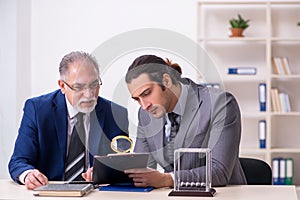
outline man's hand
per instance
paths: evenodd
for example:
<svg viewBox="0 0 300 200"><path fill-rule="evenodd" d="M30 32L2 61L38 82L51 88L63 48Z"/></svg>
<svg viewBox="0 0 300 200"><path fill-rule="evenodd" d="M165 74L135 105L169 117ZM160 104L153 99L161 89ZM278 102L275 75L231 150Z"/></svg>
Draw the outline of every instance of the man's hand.
<svg viewBox="0 0 300 200"><path fill-rule="evenodd" d="M93 167L89 168L85 173L82 173L82 177L87 181L92 181Z"/></svg>
<svg viewBox="0 0 300 200"><path fill-rule="evenodd" d="M27 189L32 190L36 188L37 187L48 184L48 178L38 170L36 169L34 169L34 170L28 173L25 178L24 182Z"/></svg>
<svg viewBox="0 0 300 200"><path fill-rule="evenodd" d="M147 168L143 168L139 169L130 169L123 171L131 178L133 178L133 183L134 181L135 186L140 187L146 187L151 186L157 188L168 187L172 187L173 185L173 180L170 174L166 173L161 173L158 171L153 169Z"/></svg>

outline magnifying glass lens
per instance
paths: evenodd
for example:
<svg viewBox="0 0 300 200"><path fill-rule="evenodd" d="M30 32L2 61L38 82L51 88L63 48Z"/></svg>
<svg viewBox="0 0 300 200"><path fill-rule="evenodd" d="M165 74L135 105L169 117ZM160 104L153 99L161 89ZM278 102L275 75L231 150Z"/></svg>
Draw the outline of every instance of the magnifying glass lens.
<svg viewBox="0 0 300 200"><path fill-rule="evenodd" d="M132 141L129 137L125 136L117 136L114 138L113 139L111 143L111 147L112 149L113 150L118 153L123 153L130 152L133 146Z"/></svg>

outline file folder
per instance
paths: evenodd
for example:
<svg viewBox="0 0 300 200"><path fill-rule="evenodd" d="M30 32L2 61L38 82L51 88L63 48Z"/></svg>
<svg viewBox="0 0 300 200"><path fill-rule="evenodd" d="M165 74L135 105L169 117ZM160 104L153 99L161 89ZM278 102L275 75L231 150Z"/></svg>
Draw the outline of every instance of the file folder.
<svg viewBox="0 0 300 200"><path fill-rule="evenodd" d="M262 149L266 148L266 120L260 120L259 123L259 147Z"/></svg>
<svg viewBox="0 0 300 200"><path fill-rule="evenodd" d="M259 101L260 111L264 111L262 112L266 111L266 83L260 83L259 86Z"/></svg>
<svg viewBox="0 0 300 200"><path fill-rule="evenodd" d="M120 184L119 185L117 184L110 184L112 185L103 186L99 187L99 191L112 191L129 192L149 192L155 188L152 187L137 187L131 184L122 184L124 185Z"/></svg>
<svg viewBox="0 0 300 200"><path fill-rule="evenodd" d="M254 67L239 67L235 68L228 68L228 74L246 75L255 75L256 73L256 68Z"/></svg>
<svg viewBox="0 0 300 200"><path fill-rule="evenodd" d="M273 181L273 185L280 185L279 176L279 159L277 158L273 158L272 161L272 171Z"/></svg>
<svg viewBox="0 0 300 200"><path fill-rule="evenodd" d="M286 168L285 166L286 171L285 182L286 185L293 185L293 159L291 158L286 158L285 160Z"/></svg>
<svg viewBox="0 0 300 200"><path fill-rule="evenodd" d="M286 163L284 158L279 158L280 165L279 168L279 184L281 185L285 185L286 171Z"/></svg>

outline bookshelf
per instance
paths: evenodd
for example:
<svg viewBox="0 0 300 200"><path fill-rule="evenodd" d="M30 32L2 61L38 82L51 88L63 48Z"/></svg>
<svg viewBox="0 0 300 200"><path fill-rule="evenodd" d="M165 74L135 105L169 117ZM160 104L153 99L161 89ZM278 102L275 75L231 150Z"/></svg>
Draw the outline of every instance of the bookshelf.
<svg viewBox="0 0 300 200"><path fill-rule="evenodd" d="M300 2L293 1L210 1L197 1L197 41L206 51L221 75L225 90L231 92L236 98L240 106L242 115L242 132L240 156L251 157L263 159L272 167L272 159L276 157L289 157L294 159L294 172L293 183L298 186L297 189L300 193L300 172L295 169L300 169L300 94L299 90L300 82L300 26L296 26L300 19ZM287 94L290 100L291 112L274 112L271 105L271 88L277 88L279 91ZM250 19L250 25L244 32L244 37L234 38L230 38L229 27L230 28L229 20L238 14L240 14L246 19ZM290 74L277 74L273 72L272 61L272 57L283 57L287 59L289 64ZM228 67L256 67L257 71L256 75L228 75ZM266 120L266 148L262 149L259 146L259 141L258 124L260 120ZM267 107L265 112L260 111L258 88L260 83L266 83L266 103Z"/></svg>

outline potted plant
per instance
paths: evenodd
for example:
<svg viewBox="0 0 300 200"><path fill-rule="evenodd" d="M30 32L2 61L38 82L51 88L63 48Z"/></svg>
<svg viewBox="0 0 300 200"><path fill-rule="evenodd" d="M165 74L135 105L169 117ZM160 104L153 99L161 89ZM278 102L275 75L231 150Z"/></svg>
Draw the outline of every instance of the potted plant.
<svg viewBox="0 0 300 200"><path fill-rule="evenodd" d="M243 17L239 14L238 13L238 18L233 18L228 22L230 22L232 35L229 36L232 37L243 37L243 31L247 28L249 27L249 20L250 22L249 18L248 20L243 19Z"/></svg>
<svg viewBox="0 0 300 200"><path fill-rule="evenodd" d="M297 25L300 26L300 22L298 22Z"/></svg>

